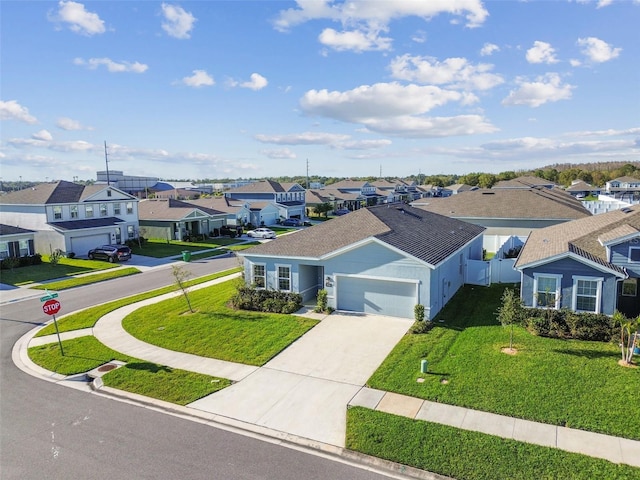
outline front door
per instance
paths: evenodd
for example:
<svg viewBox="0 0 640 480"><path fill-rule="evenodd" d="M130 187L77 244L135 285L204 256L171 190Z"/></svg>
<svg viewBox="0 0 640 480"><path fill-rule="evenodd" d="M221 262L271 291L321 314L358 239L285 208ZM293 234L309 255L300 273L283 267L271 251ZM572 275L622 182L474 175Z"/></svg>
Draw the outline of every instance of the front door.
<svg viewBox="0 0 640 480"><path fill-rule="evenodd" d="M630 278L618 283L617 310L624 314L628 318L634 318L640 315L640 298L638 290L638 283L640 283L637 278Z"/></svg>

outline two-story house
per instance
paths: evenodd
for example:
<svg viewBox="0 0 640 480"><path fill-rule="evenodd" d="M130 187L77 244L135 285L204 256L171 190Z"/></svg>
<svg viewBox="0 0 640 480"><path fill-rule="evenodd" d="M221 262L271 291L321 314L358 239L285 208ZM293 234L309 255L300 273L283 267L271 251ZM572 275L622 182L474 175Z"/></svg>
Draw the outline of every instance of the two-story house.
<svg viewBox="0 0 640 480"><path fill-rule="evenodd" d="M610 181L606 182L605 186L605 190L607 194L617 199L622 199L630 201L633 200L637 200L640 195L640 179L628 176L623 176Z"/></svg>
<svg viewBox="0 0 640 480"><path fill-rule="evenodd" d="M640 206L634 206L533 231L526 242L514 266L521 274L521 297L526 306L557 309L566 308L579 312L603 313L610 315L617 309L631 318L640 314L640 299L638 289L638 279L640 275Z"/></svg>
<svg viewBox="0 0 640 480"><path fill-rule="evenodd" d="M10 193L0 197L0 222L7 225L33 230L36 253L48 254L57 249L67 252L72 252L79 256L86 256L89 249L105 244L118 244L137 237L139 233L138 210L138 199L112 186L102 185L83 185L65 181L51 183L43 183L33 187Z"/></svg>
<svg viewBox="0 0 640 480"><path fill-rule="evenodd" d="M265 180L236 187L225 192L225 197L231 201L240 202L248 204L251 211L250 222L255 225L273 225L279 221L291 218L303 219L305 215L305 189L297 183L281 183L270 180Z"/></svg>

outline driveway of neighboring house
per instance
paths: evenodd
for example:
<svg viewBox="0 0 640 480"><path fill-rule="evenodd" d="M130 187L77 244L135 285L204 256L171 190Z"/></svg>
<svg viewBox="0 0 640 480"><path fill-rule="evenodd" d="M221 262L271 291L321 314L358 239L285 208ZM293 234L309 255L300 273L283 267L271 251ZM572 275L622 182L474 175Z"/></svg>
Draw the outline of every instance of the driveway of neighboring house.
<svg viewBox="0 0 640 480"><path fill-rule="evenodd" d="M414 322L409 319L341 312L325 317L318 325L261 368L230 387L192 403L188 406L211 413L337 446L344 446L345 441L347 405Z"/></svg>

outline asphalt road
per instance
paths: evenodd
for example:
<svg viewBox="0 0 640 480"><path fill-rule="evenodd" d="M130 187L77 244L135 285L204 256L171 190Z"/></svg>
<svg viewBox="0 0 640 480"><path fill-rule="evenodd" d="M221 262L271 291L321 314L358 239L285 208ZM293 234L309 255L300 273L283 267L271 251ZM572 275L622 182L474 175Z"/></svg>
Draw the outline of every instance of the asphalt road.
<svg viewBox="0 0 640 480"><path fill-rule="evenodd" d="M256 479L288 480L381 479L389 477L356 466L255 438L227 431L137 405L85 393L35 378L19 370L12 362L11 351L15 342L25 333L47 319L42 312L39 298L2 305L0 312L0 476L3 480L82 479L223 479L227 480ZM169 267L129 277L79 288L59 293L62 306L61 314L96 304L174 283ZM188 269L197 276L238 266L235 258L217 259L190 263Z"/></svg>

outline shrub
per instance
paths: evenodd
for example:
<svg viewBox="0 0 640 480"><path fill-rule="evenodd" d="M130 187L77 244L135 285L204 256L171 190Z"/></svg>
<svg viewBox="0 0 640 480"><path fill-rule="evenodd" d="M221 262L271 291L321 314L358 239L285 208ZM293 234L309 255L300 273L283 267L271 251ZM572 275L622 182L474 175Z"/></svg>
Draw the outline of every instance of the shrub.
<svg viewBox="0 0 640 480"><path fill-rule="evenodd" d="M275 313L282 313L289 314L299 310L302 306L302 295L295 293L272 290L258 289L246 285L243 283L237 287L237 290L230 302L231 306L237 309Z"/></svg>
<svg viewBox="0 0 640 480"><path fill-rule="evenodd" d="M432 321L427 321L424 320L420 321L415 321L410 330L411 334L423 334L429 332L434 326L434 325Z"/></svg>
<svg viewBox="0 0 640 480"><path fill-rule="evenodd" d="M616 333L615 327L611 318L605 314L579 313L568 310L534 309L528 309L522 324L531 334L553 338L598 341L606 342L611 340Z"/></svg>
<svg viewBox="0 0 640 480"><path fill-rule="evenodd" d="M317 296L317 303L315 308L314 311L318 313L323 313L327 312L328 297L328 293L326 289L322 289L318 291Z"/></svg>
<svg viewBox="0 0 640 480"><path fill-rule="evenodd" d="M58 249L55 249L51 254L49 258L49 263L54 266L58 264L63 254L62 250Z"/></svg>
<svg viewBox="0 0 640 480"><path fill-rule="evenodd" d="M424 305L420 304L416 304L414 307L414 317L417 322L423 322L425 317L425 309Z"/></svg>
<svg viewBox="0 0 640 480"><path fill-rule="evenodd" d="M70 259L74 259L76 255L74 252L68 252L66 255L66 257Z"/></svg>
<svg viewBox="0 0 640 480"><path fill-rule="evenodd" d="M4 269L11 270L20 266L20 259L16 257L7 257L0 262L0 268Z"/></svg>

